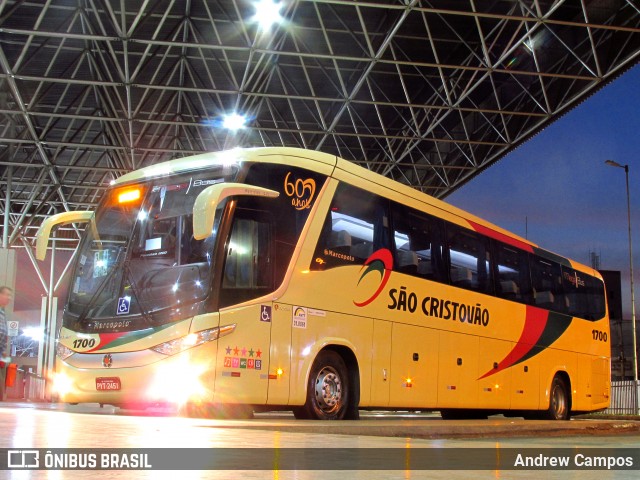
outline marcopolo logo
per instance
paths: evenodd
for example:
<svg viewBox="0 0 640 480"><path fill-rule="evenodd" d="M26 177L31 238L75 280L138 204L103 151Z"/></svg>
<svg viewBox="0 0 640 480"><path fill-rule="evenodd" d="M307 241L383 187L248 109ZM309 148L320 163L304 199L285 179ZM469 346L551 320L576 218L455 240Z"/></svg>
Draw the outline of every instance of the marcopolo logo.
<svg viewBox="0 0 640 480"><path fill-rule="evenodd" d="M387 249L380 249L373 253L365 262L361 270L362 273L357 285L360 285L366 277L373 272L377 273L380 278L377 288L371 296L360 302L355 301L353 302L356 306L361 307L367 306L375 300L380 294L386 285L392 272L393 264L393 257L391 252Z"/></svg>

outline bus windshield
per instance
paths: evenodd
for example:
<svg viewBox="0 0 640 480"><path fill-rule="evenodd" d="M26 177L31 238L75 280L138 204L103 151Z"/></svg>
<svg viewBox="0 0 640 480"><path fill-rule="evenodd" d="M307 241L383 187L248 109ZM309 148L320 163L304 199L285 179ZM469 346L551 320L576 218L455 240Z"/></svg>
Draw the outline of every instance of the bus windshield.
<svg viewBox="0 0 640 480"><path fill-rule="evenodd" d="M144 328L181 319L193 314L193 310L206 296L209 291L212 254L217 224L208 238L198 241L193 238L193 205L198 194L208 186L233 180L234 174L221 169L160 178L153 181L118 187L109 191L96 211L95 221L86 229L72 276L71 287L63 321L65 327L84 332L118 331Z"/></svg>

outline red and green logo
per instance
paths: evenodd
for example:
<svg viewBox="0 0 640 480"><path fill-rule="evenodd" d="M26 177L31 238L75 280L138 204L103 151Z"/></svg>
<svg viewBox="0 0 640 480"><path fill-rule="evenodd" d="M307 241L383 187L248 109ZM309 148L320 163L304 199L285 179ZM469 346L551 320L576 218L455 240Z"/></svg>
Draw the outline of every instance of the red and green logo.
<svg viewBox="0 0 640 480"><path fill-rule="evenodd" d="M373 253L365 262L361 270L362 273L357 285L360 285L364 278L373 272L377 273L380 278L379 284L373 295L361 302L354 301L354 304L359 307L363 307L368 305L374 301L380 294L386 285L392 272L393 264L393 257L391 252L387 249L380 249Z"/></svg>

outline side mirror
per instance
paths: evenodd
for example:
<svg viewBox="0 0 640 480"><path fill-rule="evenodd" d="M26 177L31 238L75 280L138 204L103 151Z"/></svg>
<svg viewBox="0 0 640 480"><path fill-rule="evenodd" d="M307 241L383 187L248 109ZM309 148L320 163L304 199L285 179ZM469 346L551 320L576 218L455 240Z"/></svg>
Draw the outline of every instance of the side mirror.
<svg viewBox="0 0 640 480"><path fill-rule="evenodd" d="M39 229L36 236L36 258L39 260L44 260L51 231L54 226L59 225L73 223L88 222L93 219L94 212L90 211L70 211L53 215L44 220Z"/></svg>
<svg viewBox="0 0 640 480"><path fill-rule="evenodd" d="M279 192L260 187L237 183L220 183L208 187L201 192L196 198L193 209L193 235L196 240L202 240L210 236L213 228L214 218L215 212L217 207L225 198L235 196L253 196L271 198L278 198Z"/></svg>

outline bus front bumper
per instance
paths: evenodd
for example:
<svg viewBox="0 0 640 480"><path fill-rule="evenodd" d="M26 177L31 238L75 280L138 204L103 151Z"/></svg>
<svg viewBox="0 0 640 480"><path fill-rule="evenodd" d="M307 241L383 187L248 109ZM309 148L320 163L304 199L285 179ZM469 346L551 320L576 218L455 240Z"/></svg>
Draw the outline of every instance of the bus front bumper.
<svg viewBox="0 0 640 480"><path fill-rule="evenodd" d="M132 358L131 353L93 354L84 354L70 357L64 361L57 357L56 371L53 376L52 393L56 394L60 402L75 403L93 403L123 405L182 404L188 402L212 402L215 373L215 364L210 360L216 356L211 355L211 351L203 346L167 357L154 358L150 363ZM127 366L118 368L122 364Z"/></svg>

